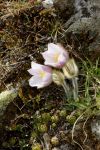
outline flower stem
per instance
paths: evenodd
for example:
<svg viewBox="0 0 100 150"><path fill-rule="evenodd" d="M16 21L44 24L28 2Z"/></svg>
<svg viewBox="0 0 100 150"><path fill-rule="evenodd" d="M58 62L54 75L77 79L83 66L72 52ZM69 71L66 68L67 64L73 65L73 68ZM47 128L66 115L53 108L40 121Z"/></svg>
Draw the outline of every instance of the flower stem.
<svg viewBox="0 0 100 150"><path fill-rule="evenodd" d="M75 78L72 78L73 92L73 96L75 101L76 100L77 102L78 96L78 86L77 77L73 77Z"/></svg>
<svg viewBox="0 0 100 150"><path fill-rule="evenodd" d="M71 99L70 93L69 86L66 84L65 79L62 85L64 89L66 95L69 101L70 97Z"/></svg>

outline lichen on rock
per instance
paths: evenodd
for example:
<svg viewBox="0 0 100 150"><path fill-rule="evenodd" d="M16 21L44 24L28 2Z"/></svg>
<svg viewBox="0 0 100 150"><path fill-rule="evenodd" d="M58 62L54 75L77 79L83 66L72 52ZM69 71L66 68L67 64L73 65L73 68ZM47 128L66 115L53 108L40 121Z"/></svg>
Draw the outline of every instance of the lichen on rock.
<svg viewBox="0 0 100 150"><path fill-rule="evenodd" d="M13 90L6 90L0 93L0 116L3 115L4 112L8 104L14 100L15 97L16 99L17 95L17 90L15 89L11 89Z"/></svg>

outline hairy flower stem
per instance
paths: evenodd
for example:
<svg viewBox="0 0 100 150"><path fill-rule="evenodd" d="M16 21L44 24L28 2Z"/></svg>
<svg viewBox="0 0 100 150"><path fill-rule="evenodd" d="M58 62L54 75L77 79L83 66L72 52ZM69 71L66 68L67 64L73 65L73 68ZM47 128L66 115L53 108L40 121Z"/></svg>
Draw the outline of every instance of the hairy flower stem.
<svg viewBox="0 0 100 150"><path fill-rule="evenodd" d="M62 85L64 89L66 95L68 99L69 101L71 97L69 87L66 83L65 80Z"/></svg>
<svg viewBox="0 0 100 150"><path fill-rule="evenodd" d="M73 96L75 101L77 101L78 97L78 86L77 77L73 77L75 78L72 78L73 91Z"/></svg>

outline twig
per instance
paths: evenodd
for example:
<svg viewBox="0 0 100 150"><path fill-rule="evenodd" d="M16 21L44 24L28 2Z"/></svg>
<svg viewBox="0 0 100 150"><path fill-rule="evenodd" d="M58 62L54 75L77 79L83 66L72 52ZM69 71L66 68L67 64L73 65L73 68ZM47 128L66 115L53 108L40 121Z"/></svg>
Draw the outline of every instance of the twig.
<svg viewBox="0 0 100 150"><path fill-rule="evenodd" d="M73 126L72 133L72 138L73 142L77 144L82 150L84 150L82 146L76 141L75 142L74 137L75 127L77 123L81 118L84 114L84 111L76 120Z"/></svg>
<svg viewBox="0 0 100 150"><path fill-rule="evenodd" d="M85 126L87 122L90 117L90 114L86 119L83 125L83 130L85 137L84 141L83 142L84 145L90 150L90 148L87 144L86 146L85 143L87 139L87 134L85 130Z"/></svg>

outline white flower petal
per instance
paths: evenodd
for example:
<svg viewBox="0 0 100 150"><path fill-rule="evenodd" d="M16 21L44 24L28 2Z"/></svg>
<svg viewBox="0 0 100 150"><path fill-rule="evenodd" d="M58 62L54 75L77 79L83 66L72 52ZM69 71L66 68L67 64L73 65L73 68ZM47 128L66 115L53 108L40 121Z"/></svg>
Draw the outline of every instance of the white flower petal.
<svg viewBox="0 0 100 150"><path fill-rule="evenodd" d="M42 85L38 85L37 88L38 89L45 87L44 84L40 84Z"/></svg>
<svg viewBox="0 0 100 150"><path fill-rule="evenodd" d="M58 68L58 64L56 63L45 61L45 63L44 64L49 66L56 67Z"/></svg>
<svg viewBox="0 0 100 150"><path fill-rule="evenodd" d="M59 46L53 43L49 43L48 46L48 51L52 52L53 53L57 53L55 52L60 53L61 51L61 50Z"/></svg>
<svg viewBox="0 0 100 150"><path fill-rule="evenodd" d="M66 58L64 54L61 54L58 59L59 65L57 66L62 67L63 67L67 60L67 56Z"/></svg>
<svg viewBox="0 0 100 150"><path fill-rule="evenodd" d="M42 68L43 71L47 73L52 74L52 68L48 66L43 65Z"/></svg>
<svg viewBox="0 0 100 150"><path fill-rule="evenodd" d="M32 75L34 75L34 73L33 69L28 69L30 70L26 70Z"/></svg>
<svg viewBox="0 0 100 150"><path fill-rule="evenodd" d="M59 68L62 68L65 64L66 62L69 58L67 51L59 44L58 45L53 43L49 43L48 46L48 50L46 52L42 53L43 57L45 60L44 64L47 65Z"/></svg>
<svg viewBox="0 0 100 150"><path fill-rule="evenodd" d="M29 80L29 84L31 87L35 87L41 85L42 81L42 79L38 76L32 76Z"/></svg>
<svg viewBox="0 0 100 150"><path fill-rule="evenodd" d="M46 73L45 77L43 78L43 82L47 83L45 84L50 84L52 81L52 74L50 73Z"/></svg>
<svg viewBox="0 0 100 150"><path fill-rule="evenodd" d="M63 55L65 54L61 54L57 56L55 53L55 55L47 52L46 51L43 55L45 60L44 64L47 65L55 67L59 67L58 68L63 66L66 62L67 58Z"/></svg>
<svg viewBox="0 0 100 150"><path fill-rule="evenodd" d="M60 52L65 53L63 54L67 57L69 57L69 55L66 49L59 43L57 44L58 48L59 46Z"/></svg>
<svg viewBox="0 0 100 150"><path fill-rule="evenodd" d="M31 67L33 68L38 65L36 63L32 61L31 63Z"/></svg>
<svg viewBox="0 0 100 150"><path fill-rule="evenodd" d="M45 52L43 52L42 55L45 60L49 62L51 62L53 58L51 53L47 51Z"/></svg>
<svg viewBox="0 0 100 150"><path fill-rule="evenodd" d="M42 80L41 85L38 85L37 87L38 89L41 88L48 86L50 83L51 85L52 79L52 74L48 73L46 73L46 74Z"/></svg>
<svg viewBox="0 0 100 150"><path fill-rule="evenodd" d="M47 51L43 53L42 54L44 59L49 63L54 62L54 54L51 53Z"/></svg>
<svg viewBox="0 0 100 150"><path fill-rule="evenodd" d="M31 64L32 69L37 69L38 70L39 69L40 70L43 65L36 63L32 61Z"/></svg>
<svg viewBox="0 0 100 150"><path fill-rule="evenodd" d="M52 69L50 67L38 64L37 64L33 62L31 63L32 67L32 68L27 71L32 75L34 75L34 76L30 78L29 83L30 86L40 88L44 87L48 85L52 82Z"/></svg>
<svg viewBox="0 0 100 150"><path fill-rule="evenodd" d="M38 89L45 87L49 85L47 81L47 85L45 82L42 82L42 84L37 86L37 90Z"/></svg>
<svg viewBox="0 0 100 150"><path fill-rule="evenodd" d="M39 75L40 69L36 68L32 68L28 70L27 71L32 75L36 75L34 76Z"/></svg>

